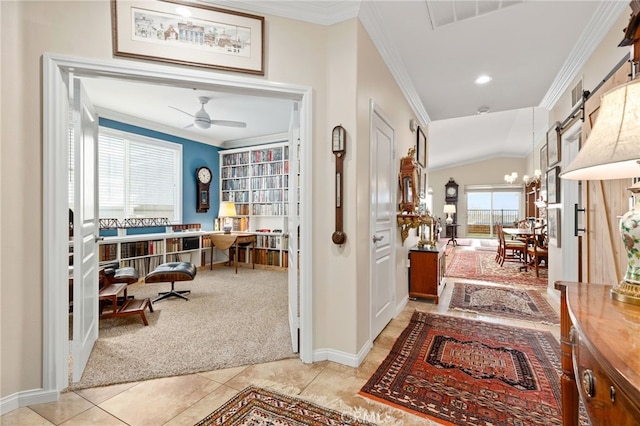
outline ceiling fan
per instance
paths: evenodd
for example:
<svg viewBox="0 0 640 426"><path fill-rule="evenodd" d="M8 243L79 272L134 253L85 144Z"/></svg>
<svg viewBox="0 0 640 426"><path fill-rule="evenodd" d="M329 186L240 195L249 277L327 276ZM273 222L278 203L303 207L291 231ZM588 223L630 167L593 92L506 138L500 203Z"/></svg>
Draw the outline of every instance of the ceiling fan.
<svg viewBox="0 0 640 426"><path fill-rule="evenodd" d="M195 126L200 129L208 129L212 125L216 125L232 127L245 128L246 124L245 122L226 120L212 120L204 107L210 99L209 97L200 96L198 99L201 104L201 109L194 114L192 114L172 106L168 106L171 108L188 115L194 118L194 122L184 127L187 128Z"/></svg>

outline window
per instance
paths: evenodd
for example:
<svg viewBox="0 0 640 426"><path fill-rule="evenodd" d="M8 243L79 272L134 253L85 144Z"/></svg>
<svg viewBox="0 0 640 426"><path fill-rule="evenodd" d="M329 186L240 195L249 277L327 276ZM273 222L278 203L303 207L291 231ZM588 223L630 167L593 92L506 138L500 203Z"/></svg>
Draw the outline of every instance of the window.
<svg viewBox="0 0 640 426"><path fill-rule="evenodd" d="M465 189L467 201L467 235L479 237L494 237L494 232L493 225L498 222L509 226L519 219L520 215L520 208L522 193L521 187L494 187L479 185L467 185Z"/></svg>
<svg viewBox="0 0 640 426"><path fill-rule="evenodd" d="M182 217L181 202L182 175L181 171L182 157L182 148L180 144L171 143L137 135L100 127L98 159L99 167L99 210L100 218L115 218L121 220L127 218L152 218L163 217L172 222L180 222Z"/></svg>

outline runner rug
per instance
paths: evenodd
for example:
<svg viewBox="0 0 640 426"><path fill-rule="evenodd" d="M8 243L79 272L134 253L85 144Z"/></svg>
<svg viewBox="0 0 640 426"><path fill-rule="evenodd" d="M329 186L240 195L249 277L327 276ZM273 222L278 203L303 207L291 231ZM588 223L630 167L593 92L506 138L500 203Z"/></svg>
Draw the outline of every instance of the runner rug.
<svg viewBox="0 0 640 426"><path fill-rule="evenodd" d="M254 386L249 386L243 390L212 413L200 421L194 426L229 425L244 425L248 426L267 425L287 425L291 426L304 425L346 425L362 426L374 424L355 418L351 415L328 409L312 403Z"/></svg>
<svg viewBox="0 0 640 426"><path fill-rule="evenodd" d="M559 316L538 290L527 290L500 286L482 285L456 282L454 285L452 298L448 309L468 311L483 314L494 315L507 318L556 325L560 324Z"/></svg>
<svg viewBox="0 0 640 426"><path fill-rule="evenodd" d="M495 252L480 251L456 248L447 259L448 268L445 276L452 277L463 278L498 283L529 286L536 287L547 287L547 276L536 277L535 269L529 268L528 272L518 270L522 264L515 262L506 262L501 267L495 260Z"/></svg>
<svg viewBox="0 0 640 426"><path fill-rule="evenodd" d="M448 425L561 425L560 356L560 345L549 332L515 327L415 311L408 327L403 331L385 360L360 391L361 395L378 401Z"/></svg>

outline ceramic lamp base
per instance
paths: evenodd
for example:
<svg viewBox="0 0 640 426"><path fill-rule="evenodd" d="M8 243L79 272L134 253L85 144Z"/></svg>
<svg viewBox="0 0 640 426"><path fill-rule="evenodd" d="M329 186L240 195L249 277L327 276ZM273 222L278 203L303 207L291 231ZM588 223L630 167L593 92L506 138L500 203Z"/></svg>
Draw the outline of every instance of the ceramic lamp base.
<svg viewBox="0 0 640 426"><path fill-rule="evenodd" d="M623 281L611 290L611 296L612 298L621 302L637 305L640 305L640 285L636 284L628 283Z"/></svg>

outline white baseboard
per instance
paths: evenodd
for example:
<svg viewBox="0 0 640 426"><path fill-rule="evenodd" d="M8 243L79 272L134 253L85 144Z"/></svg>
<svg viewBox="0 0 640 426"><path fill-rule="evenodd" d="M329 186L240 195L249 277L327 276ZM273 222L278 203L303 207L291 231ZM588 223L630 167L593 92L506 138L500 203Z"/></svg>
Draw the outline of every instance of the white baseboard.
<svg viewBox="0 0 640 426"><path fill-rule="evenodd" d="M396 306L396 310L395 313L394 318L398 316L403 310L406 306L408 304L409 298L408 294L405 296L404 296Z"/></svg>
<svg viewBox="0 0 640 426"><path fill-rule="evenodd" d="M47 391L43 389L38 389L36 390L24 391L16 393L0 399L0 415L3 415L18 408L37 404L53 402L59 400L59 392L52 390Z"/></svg>
<svg viewBox="0 0 640 426"><path fill-rule="evenodd" d="M367 341L356 355L332 349L321 349L313 351L313 362L325 361L326 360L334 362L355 368L361 365L373 346L371 341Z"/></svg>
<svg viewBox="0 0 640 426"><path fill-rule="evenodd" d="M560 292L552 288L547 287L547 295L555 302L558 307L560 306Z"/></svg>

